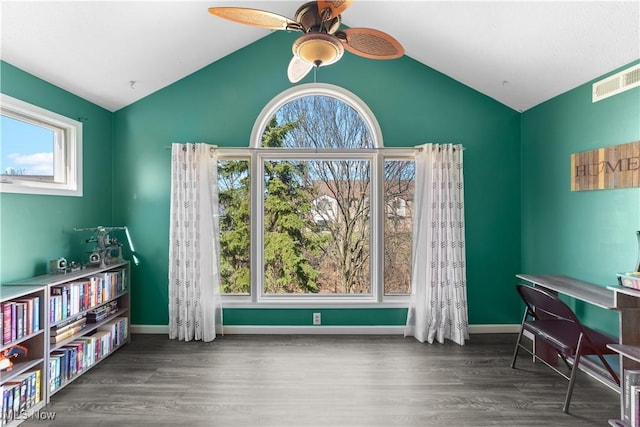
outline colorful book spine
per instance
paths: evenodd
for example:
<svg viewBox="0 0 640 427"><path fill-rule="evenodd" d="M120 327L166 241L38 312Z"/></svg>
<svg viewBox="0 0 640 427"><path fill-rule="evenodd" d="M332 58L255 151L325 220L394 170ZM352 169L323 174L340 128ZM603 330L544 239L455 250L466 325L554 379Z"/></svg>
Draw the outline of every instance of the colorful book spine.
<svg viewBox="0 0 640 427"><path fill-rule="evenodd" d="M3 343L4 345L8 344L13 341L12 335L13 325L12 321L13 319L13 302L6 302L2 304L2 310L3 332Z"/></svg>
<svg viewBox="0 0 640 427"><path fill-rule="evenodd" d="M35 396L34 400L35 404L39 403L42 399L42 383L41 385L42 371L39 369L35 371Z"/></svg>
<svg viewBox="0 0 640 427"><path fill-rule="evenodd" d="M33 300L33 316L32 314L33 322L33 328L34 332L36 332L40 330L40 297L34 297Z"/></svg>
<svg viewBox="0 0 640 427"><path fill-rule="evenodd" d="M2 418L5 424L13 420L12 411L8 408L12 408L13 404L12 399L13 391L11 387L7 385L0 385L0 395L2 398L2 410L1 414Z"/></svg>
<svg viewBox="0 0 640 427"><path fill-rule="evenodd" d="M33 333L38 330L34 324L34 312L36 304L39 304L39 299L35 302L36 298L29 298L15 301L18 304L24 304L23 307L24 309L22 313L22 336L29 335Z"/></svg>
<svg viewBox="0 0 640 427"><path fill-rule="evenodd" d="M25 322L25 316L26 304L18 302L15 302L16 320L15 326L16 332L16 339L21 339L25 334L25 328L24 330Z"/></svg>
<svg viewBox="0 0 640 427"><path fill-rule="evenodd" d="M2 417L6 424L13 420L13 389L10 385L6 384L1 386L2 392Z"/></svg>
<svg viewBox="0 0 640 427"><path fill-rule="evenodd" d="M5 421L10 421L16 419L18 415L23 413L33 406L41 401L41 397L36 395L38 388L37 383L42 374L40 370L36 370L23 373L15 377L10 381L3 384L1 396L2 396L2 415Z"/></svg>

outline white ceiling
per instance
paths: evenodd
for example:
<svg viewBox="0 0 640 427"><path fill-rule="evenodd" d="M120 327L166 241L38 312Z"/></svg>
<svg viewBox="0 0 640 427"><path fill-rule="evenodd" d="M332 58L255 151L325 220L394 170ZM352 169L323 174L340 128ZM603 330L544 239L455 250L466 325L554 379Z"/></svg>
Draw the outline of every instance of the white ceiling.
<svg viewBox="0 0 640 427"><path fill-rule="evenodd" d="M523 111L625 64L640 58L640 1L499 1L386 1L356 0L343 14L343 22L350 27L369 27L388 32L401 42L407 55L519 111ZM222 20L209 14L207 7L228 5L264 9L293 19L296 9L305 1L59 1L17 1L1 0L1 59L109 110L116 111L270 33L267 31Z"/></svg>

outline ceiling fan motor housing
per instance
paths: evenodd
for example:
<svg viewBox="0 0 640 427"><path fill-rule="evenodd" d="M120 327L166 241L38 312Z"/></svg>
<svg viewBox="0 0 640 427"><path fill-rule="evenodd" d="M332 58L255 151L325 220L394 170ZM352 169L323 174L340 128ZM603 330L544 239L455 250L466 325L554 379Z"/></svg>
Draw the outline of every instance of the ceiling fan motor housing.
<svg viewBox="0 0 640 427"><path fill-rule="evenodd" d="M328 34L332 34L336 32L340 26L341 22L341 18L340 15L332 17L323 23L321 13L318 9L317 1L313 1L303 4L297 11L295 15L295 21L299 23L302 26L305 33L312 32L325 32Z"/></svg>

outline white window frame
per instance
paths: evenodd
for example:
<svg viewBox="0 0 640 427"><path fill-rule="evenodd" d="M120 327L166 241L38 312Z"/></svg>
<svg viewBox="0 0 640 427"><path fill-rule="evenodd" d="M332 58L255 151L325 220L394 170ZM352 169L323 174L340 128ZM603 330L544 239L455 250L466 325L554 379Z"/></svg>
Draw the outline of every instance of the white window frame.
<svg viewBox="0 0 640 427"><path fill-rule="evenodd" d="M285 152L276 149L257 153L257 177L254 181L256 190L251 192L251 196L255 201L257 215L252 215L252 232L252 242L255 242L252 260L255 259L255 267L252 272L252 284L255 284L256 290L252 289L252 295L256 295L257 303L282 303L306 301L329 303L341 302L358 304L364 302L372 303L381 301L380 287L374 285L380 281L381 266L375 262L379 257L381 240L376 230L380 229L379 222L381 218L378 214L379 198L377 194L371 193L370 242L371 253L370 272L370 293L366 294L268 294L264 292L264 259L263 254L264 240L263 205L264 199L259 196L264 194L264 162L270 160L298 160L302 161L325 160L329 161L336 160L369 161L371 165L371 182L378 182L377 153L364 151L357 153L346 151L342 153L332 153L310 152L306 150L289 149Z"/></svg>
<svg viewBox="0 0 640 427"><path fill-rule="evenodd" d="M239 148L227 149L218 147L219 160L250 159L251 198L250 202L251 222L250 248L251 254L251 282L250 295L222 294L224 306L239 307L286 307L309 308L321 306L325 308L392 307L407 307L410 295L384 295L384 263L383 259L384 247L384 222L386 211L384 200L384 172L385 160L415 160L415 148L382 149L383 145L381 129L373 113L364 102L355 95L341 87L320 83L310 83L297 86L282 92L266 105L256 120L251 135L250 148L244 149ZM260 198L264 191L264 161L275 159L310 160L366 160L371 162L372 189L378 190L371 193L371 263L370 268L371 292L367 294L265 294L263 279L263 229L262 216L263 202ZM300 148L275 149L271 148L262 148L262 134L270 118L285 104L295 99L314 95L321 95L334 97L354 108L364 120L370 130L375 148L371 149L335 150L320 150Z"/></svg>
<svg viewBox="0 0 640 427"><path fill-rule="evenodd" d="M54 182L30 179L17 176L3 176L0 180L0 192L43 195L74 196L79 197L83 196L82 173L82 123L64 116L4 94L0 94L0 113L5 116L17 119L53 130L55 135L54 148Z"/></svg>

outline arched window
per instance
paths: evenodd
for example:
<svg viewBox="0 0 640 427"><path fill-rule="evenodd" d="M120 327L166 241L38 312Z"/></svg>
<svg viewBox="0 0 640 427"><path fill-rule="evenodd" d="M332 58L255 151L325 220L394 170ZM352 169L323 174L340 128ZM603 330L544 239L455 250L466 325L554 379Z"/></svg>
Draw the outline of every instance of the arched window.
<svg viewBox="0 0 640 427"><path fill-rule="evenodd" d="M325 84L307 84L295 87L280 94L263 109L253 128L249 157L224 160L219 169L224 290L229 294L249 295L253 302L293 302L308 299L318 302L380 302L410 292L411 226L411 202L407 201L401 216L389 214L389 205L413 192L413 149L382 150L382 134L373 113L359 98L342 88Z"/></svg>
<svg viewBox="0 0 640 427"><path fill-rule="evenodd" d="M317 83L311 83L294 87L282 93L273 99L261 112L254 126L251 137L251 147L264 147L263 135L273 117L281 124L301 121L297 132L308 131L308 139L288 140L289 143L305 143L297 148L322 148L327 149L368 148L379 148L383 147L382 136L379 125L373 113L362 100L347 90L333 85ZM342 139L330 139L331 136L340 136Z"/></svg>

